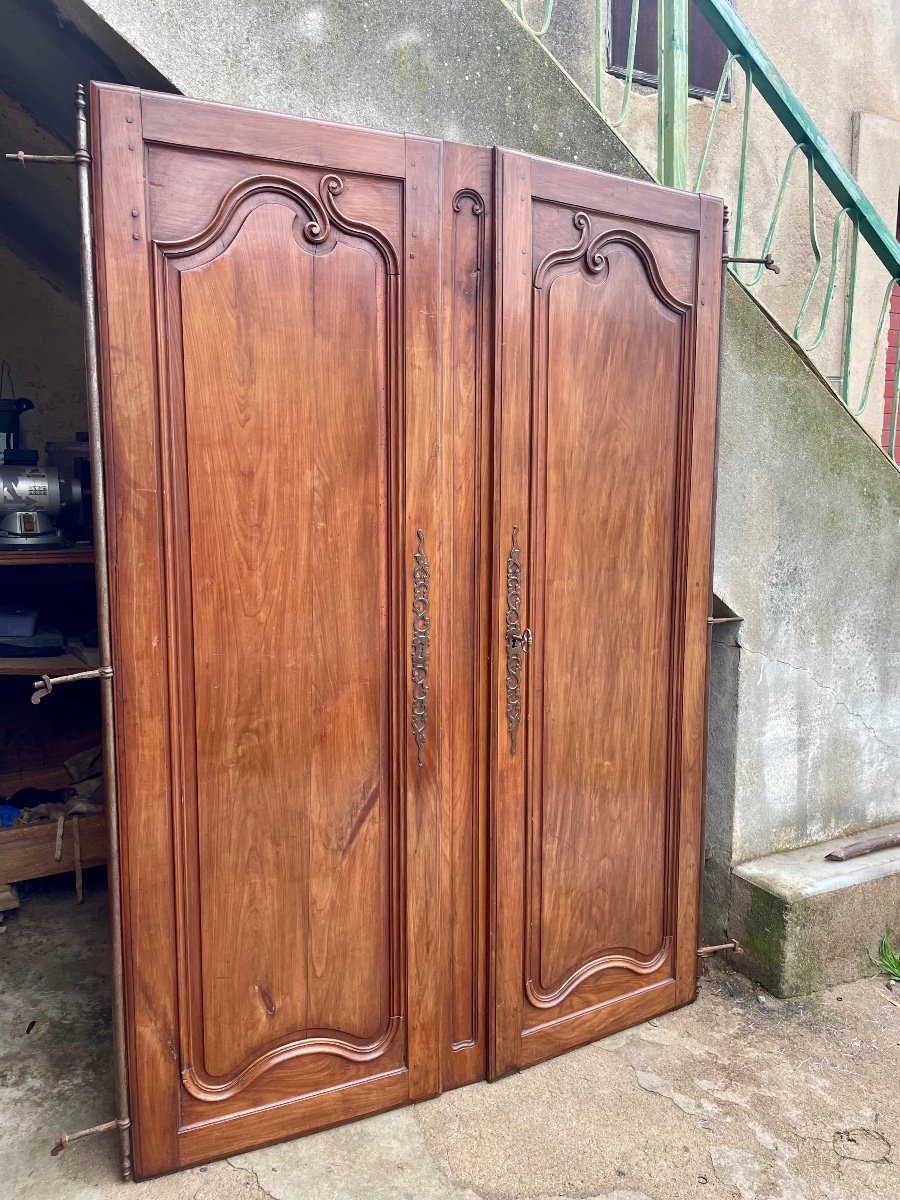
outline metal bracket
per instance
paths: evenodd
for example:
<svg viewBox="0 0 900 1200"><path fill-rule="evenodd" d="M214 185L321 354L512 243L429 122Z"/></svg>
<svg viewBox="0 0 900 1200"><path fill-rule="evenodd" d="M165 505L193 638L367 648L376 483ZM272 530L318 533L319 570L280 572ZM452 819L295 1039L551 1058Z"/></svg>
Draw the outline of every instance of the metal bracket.
<svg viewBox="0 0 900 1200"><path fill-rule="evenodd" d="M722 944L700 947L697 952L698 957L707 957L720 952L729 951L736 953L743 953L742 948L736 939Z"/></svg>
<svg viewBox="0 0 900 1200"><path fill-rule="evenodd" d="M766 269L776 274L780 274L780 269L771 255L766 255L765 258L733 256L725 254L722 259L723 263L728 264L732 263L762 265Z"/></svg>
<svg viewBox="0 0 900 1200"><path fill-rule="evenodd" d="M84 162L89 164L92 160L89 151L79 148L73 155L44 155L26 154L23 150L13 153L6 153L4 156L6 160L19 162L23 167L28 163L61 164L75 164Z"/></svg>
<svg viewBox="0 0 900 1200"><path fill-rule="evenodd" d="M31 697L31 703L36 705L53 691L54 687L64 684L84 680L98 678L113 678L113 672L111 667L99 667L99 668L56 677L52 678L46 674L42 675L40 680L33 684L34 691Z"/></svg>

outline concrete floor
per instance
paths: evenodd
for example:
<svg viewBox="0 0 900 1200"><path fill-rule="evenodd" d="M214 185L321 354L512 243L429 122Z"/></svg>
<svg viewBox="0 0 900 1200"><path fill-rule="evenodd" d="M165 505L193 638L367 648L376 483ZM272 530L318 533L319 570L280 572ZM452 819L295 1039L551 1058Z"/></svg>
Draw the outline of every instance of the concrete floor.
<svg viewBox="0 0 900 1200"><path fill-rule="evenodd" d="M0 1196L5 1200L92 1200L133 1196L156 1200L500 1200L671 1200L737 1197L741 1200L856 1200L900 1195L900 1010L884 999L885 985L871 978L804 1001L776 1001L717 964L709 969L697 1004L493 1085L476 1085L405 1110L137 1186L118 1182L114 1139L110 1134L78 1144L55 1160L48 1156L58 1128L76 1129L110 1117L112 1109L105 933L105 893L94 879L82 908L75 905L68 879L36 886L0 935L0 1086Z"/></svg>

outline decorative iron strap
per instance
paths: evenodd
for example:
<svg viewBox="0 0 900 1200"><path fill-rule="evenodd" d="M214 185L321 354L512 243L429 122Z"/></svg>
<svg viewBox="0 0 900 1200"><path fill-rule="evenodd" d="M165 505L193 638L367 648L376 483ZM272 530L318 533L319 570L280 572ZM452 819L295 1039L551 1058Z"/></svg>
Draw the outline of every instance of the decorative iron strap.
<svg viewBox="0 0 900 1200"><path fill-rule="evenodd" d="M424 749L428 722L429 666L431 645L430 634L430 569L425 552L423 529L417 529L418 547L414 556L412 618L412 650L411 654L412 676L411 729L417 748L417 761L420 768L424 766Z"/></svg>
<svg viewBox="0 0 900 1200"><path fill-rule="evenodd" d="M519 726L521 713L520 678L522 663L522 636L520 622L521 594L521 578L520 549L518 543L518 526L513 526L511 547L507 560L506 576L507 584L506 629L506 712L511 754L515 754L517 730Z"/></svg>

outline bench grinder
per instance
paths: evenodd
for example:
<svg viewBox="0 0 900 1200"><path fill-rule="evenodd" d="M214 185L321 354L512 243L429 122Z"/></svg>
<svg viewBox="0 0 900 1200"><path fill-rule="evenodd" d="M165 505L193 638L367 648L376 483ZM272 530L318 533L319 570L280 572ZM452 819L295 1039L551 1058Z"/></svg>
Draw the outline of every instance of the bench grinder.
<svg viewBox="0 0 900 1200"><path fill-rule="evenodd" d="M0 549L47 548L69 545L61 530L57 528L56 520L67 507L81 504L81 484L77 479L65 480L55 467L3 465L0 469Z"/></svg>
<svg viewBox="0 0 900 1200"><path fill-rule="evenodd" d="M79 479L66 480L55 466L37 466L37 451L23 450L19 444L19 416L34 407L30 400L21 397L0 400L0 432L5 432L5 448L0 473L0 549L47 548L66 546L70 544L57 525L57 520L67 507L81 505L82 491Z"/></svg>

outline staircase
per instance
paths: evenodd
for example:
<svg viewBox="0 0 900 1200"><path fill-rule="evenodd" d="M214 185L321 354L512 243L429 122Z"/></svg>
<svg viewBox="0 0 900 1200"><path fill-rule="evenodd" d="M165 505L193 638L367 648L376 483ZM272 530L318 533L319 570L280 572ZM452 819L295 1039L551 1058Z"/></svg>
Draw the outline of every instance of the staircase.
<svg viewBox="0 0 900 1200"><path fill-rule="evenodd" d="M831 382L842 401L896 465L900 451L898 432L898 376L889 370L890 321L900 281L900 243L728 0L607 0L562 30L553 0L544 0L539 22L532 23L526 0L504 0L526 31L573 70L599 114L631 144L644 167L666 186L722 194L733 210L733 254L732 273ZM689 14L722 49L722 65L716 86L704 103L689 100ZM624 31L624 12L629 11L627 50L612 44L610 18ZM648 35L654 35L655 51L648 60ZM765 166L765 176L750 169L754 162ZM644 83L643 94L635 94L638 78ZM791 233L799 222L803 237Z"/></svg>
<svg viewBox="0 0 900 1200"><path fill-rule="evenodd" d="M884 353L892 287L900 272L900 247L726 0L694 0L728 48L728 63L711 104L689 102L685 45L686 0L661 0L660 90L641 86L634 69L637 21L635 0L623 81L610 78L598 53L597 11L589 1L555 12L553 1L462 0L438 6L427 0L318 0L233 0L221 6L195 0L58 0L65 17L97 32L110 25L178 89L189 95L333 120L513 148L630 176L723 192L732 209L732 253L739 257L776 257L780 275L755 264L733 264L726 296L722 360L715 579L716 613L736 618L714 626L708 777L707 920L709 941L745 935L766 904L735 900L734 866L900 819L900 478L896 466L897 387L894 383L886 453L879 444L883 425ZM765 201L751 188L753 114L767 109L767 129L779 125L784 141L773 194ZM864 970L864 949L900 918L896 888L845 929L853 972ZM811 211L805 265L791 265L797 239L781 241L803 165L807 183L798 200ZM734 75L730 125L739 127L737 167L717 168L716 140L730 75ZM881 273L881 283L862 296L858 280L871 278L867 254ZM766 940L768 966L788 952ZM858 349L861 330L873 335L867 351ZM817 232L826 217L832 223L828 242Z"/></svg>

